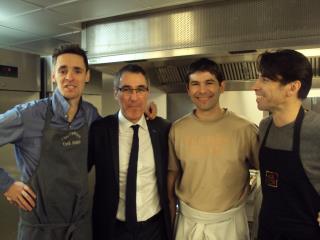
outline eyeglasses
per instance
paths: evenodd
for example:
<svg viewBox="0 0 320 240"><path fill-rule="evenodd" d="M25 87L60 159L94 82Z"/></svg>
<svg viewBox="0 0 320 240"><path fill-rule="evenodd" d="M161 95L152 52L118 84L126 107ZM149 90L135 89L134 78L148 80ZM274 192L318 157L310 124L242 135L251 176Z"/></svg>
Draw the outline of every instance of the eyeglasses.
<svg viewBox="0 0 320 240"><path fill-rule="evenodd" d="M132 95L134 91L135 91L137 95L141 95L147 92L148 91L148 87L144 86L139 86L136 88L132 88L128 86L124 86L122 87L118 87L118 90L122 92L124 94L128 95Z"/></svg>

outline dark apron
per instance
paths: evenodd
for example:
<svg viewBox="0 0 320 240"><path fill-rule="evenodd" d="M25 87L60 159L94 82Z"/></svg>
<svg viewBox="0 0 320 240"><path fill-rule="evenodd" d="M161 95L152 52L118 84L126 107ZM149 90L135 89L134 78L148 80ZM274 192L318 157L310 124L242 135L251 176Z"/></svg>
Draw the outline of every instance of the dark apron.
<svg viewBox="0 0 320 240"><path fill-rule="evenodd" d="M36 206L31 212L20 210L20 220L19 225L18 240L91 240L91 230L89 208L87 161L87 141L88 127L86 121L79 130L62 130L51 127L50 123L53 115L52 110L51 101L49 101L46 115L45 124L43 131L42 144L39 164L34 174L30 180L29 184L37 195Z"/></svg>
<svg viewBox="0 0 320 240"><path fill-rule="evenodd" d="M261 182L263 197L259 220L259 225L258 240L313 240L320 239L320 228L317 221L317 215L320 210L320 197L307 177L300 159L300 133L303 117L304 119L304 110L301 106L294 125L293 146L293 151L280 150L272 149L265 146L266 140L268 136L272 121L270 123L268 127L264 138L262 142L259 155L260 161Z"/></svg>

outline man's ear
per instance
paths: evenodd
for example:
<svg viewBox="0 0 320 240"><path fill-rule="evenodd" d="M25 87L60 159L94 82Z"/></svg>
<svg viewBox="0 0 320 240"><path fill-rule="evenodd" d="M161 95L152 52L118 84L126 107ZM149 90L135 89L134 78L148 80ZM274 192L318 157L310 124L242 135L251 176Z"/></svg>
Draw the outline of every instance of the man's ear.
<svg viewBox="0 0 320 240"><path fill-rule="evenodd" d="M55 75L54 70L51 74L51 79L53 83L56 83Z"/></svg>
<svg viewBox="0 0 320 240"><path fill-rule="evenodd" d="M293 87L295 91L296 89L297 93L300 89L301 87L301 81L300 80L295 80L297 81L294 81Z"/></svg>
<svg viewBox="0 0 320 240"><path fill-rule="evenodd" d="M220 93L223 93L225 90L225 81L223 80L220 84Z"/></svg>
<svg viewBox="0 0 320 240"><path fill-rule="evenodd" d="M189 96L189 83L186 83L185 86L186 92Z"/></svg>
<svg viewBox="0 0 320 240"><path fill-rule="evenodd" d="M118 90L114 88L114 96L115 100L118 100Z"/></svg>
<svg viewBox="0 0 320 240"><path fill-rule="evenodd" d="M298 93L301 87L301 81L299 80L297 80L292 82L291 81L289 90L288 95L290 96L294 95L298 96Z"/></svg>
<svg viewBox="0 0 320 240"><path fill-rule="evenodd" d="M91 76L90 69L88 69L86 73L86 78L85 82L88 83L89 83L90 79L90 74Z"/></svg>

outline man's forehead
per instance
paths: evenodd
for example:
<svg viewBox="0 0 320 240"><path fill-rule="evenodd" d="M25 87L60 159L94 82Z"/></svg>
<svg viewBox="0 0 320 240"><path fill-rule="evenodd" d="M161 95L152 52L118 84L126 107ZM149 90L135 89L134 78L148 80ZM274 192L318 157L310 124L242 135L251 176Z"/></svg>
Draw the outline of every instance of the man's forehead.
<svg viewBox="0 0 320 240"><path fill-rule="evenodd" d="M120 82L121 83L125 85L135 85L135 86L139 85L143 85L147 84L147 81L145 77L142 73L126 72L125 72L121 75Z"/></svg>
<svg viewBox="0 0 320 240"><path fill-rule="evenodd" d="M197 71L191 74L190 75L190 79L191 81L206 80L217 80L216 75L208 71Z"/></svg>
<svg viewBox="0 0 320 240"><path fill-rule="evenodd" d="M77 67L85 67L85 65L83 57L79 55L75 54L65 53L67 54L62 54L57 57L56 65L59 66Z"/></svg>

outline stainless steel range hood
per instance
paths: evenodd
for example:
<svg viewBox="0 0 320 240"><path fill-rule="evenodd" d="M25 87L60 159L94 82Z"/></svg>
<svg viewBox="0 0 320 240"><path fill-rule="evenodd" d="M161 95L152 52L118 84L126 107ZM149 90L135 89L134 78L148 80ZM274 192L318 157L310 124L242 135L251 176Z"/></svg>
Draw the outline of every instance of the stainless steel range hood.
<svg viewBox="0 0 320 240"><path fill-rule="evenodd" d="M200 57L208 57L219 63L227 80L227 90L241 90L249 88L256 76L256 65L255 61L258 54L266 49L275 48L293 48L297 49L314 47L318 47L320 43L320 16L317 12L320 8L320 1L316 0L295 1L289 0L223 0L221 1L205 1L201 4L186 5L173 9L161 9L153 11L90 22L83 25L82 38L83 47L87 49L90 63L101 71L112 74L127 62L136 62L145 67L151 76L152 83L168 92L178 92L185 91L184 84L186 70L189 63ZM315 76L319 76L319 57L313 57L309 59L313 65Z"/></svg>

